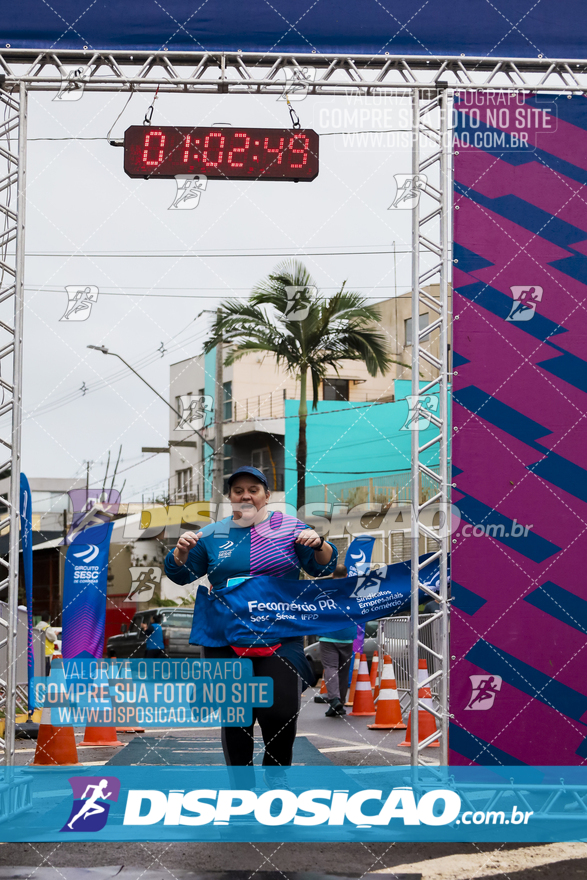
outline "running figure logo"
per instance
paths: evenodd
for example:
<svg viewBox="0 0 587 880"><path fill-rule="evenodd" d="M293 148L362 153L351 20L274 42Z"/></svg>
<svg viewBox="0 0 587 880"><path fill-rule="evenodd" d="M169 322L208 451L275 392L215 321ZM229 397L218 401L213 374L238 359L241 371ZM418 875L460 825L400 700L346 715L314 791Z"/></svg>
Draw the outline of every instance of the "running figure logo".
<svg viewBox="0 0 587 880"><path fill-rule="evenodd" d="M465 708L468 710L488 710L492 708L497 693L501 690L502 680L501 676L483 674L485 675L473 675L469 676L472 688L472 693L468 704Z"/></svg>
<svg viewBox="0 0 587 880"><path fill-rule="evenodd" d="M196 430L204 425L198 425L194 423L204 420L206 413L213 411L213 399L212 395L201 395L197 397L193 397L190 395L183 395L178 398L178 423L175 430Z"/></svg>
<svg viewBox="0 0 587 880"><path fill-rule="evenodd" d="M59 321L77 322L84 321L89 318L93 304L97 302L99 290L97 286L91 285L83 286L81 285L65 286L68 298L68 303L65 312Z"/></svg>
<svg viewBox="0 0 587 880"><path fill-rule="evenodd" d="M207 186L207 177L203 174L193 174L189 175L176 175L175 178L177 190L169 210L190 210L194 209L198 206L202 192L206 190Z"/></svg>
<svg viewBox="0 0 587 880"><path fill-rule="evenodd" d="M68 779L71 786L74 798L73 806L69 817L61 832L96 832L101 830L105 827L109 813L110 805L107 801L117 802L120 791L120 780L115 777L81 777Z"/></svg>
<svg viewBox="0 0 587 880"><path fill-rule="evenodd" d="M411 209L418 203L422 191L425 187L427 183L427 176L423 174L412 175L403 173L394 175L396 186L396 194L393 201L387 210L396 209Z"/></svg>
<svg viewBox="0 0 587 880"><path fill-rule="evenodd" d="M387 564L371 572L367 575L357 577L357 583L349 598L358 599L363 599L378 594L381 589L383 579L385 579L387 572Z"/></svg>
<svg viewBox="0 0 587 880"><path fill-rule="evenodd" d="M148 567L129 567L132 582L130 590L123 602L132 602L136 601L145 602L149 602L153 597L156 587L160 584L162 573L161 568L154 566Z"/></svg>
<svg viewBox="0 0 587 880"><path fill-rule="evenodd" d="M509 322L517 322L528 321L532 319L536 311L537 303L542 302L543 288L538 286L512 286L510 289L512 294L513 300L510 312L506 319Z"/></svg>
<svg viewBox="0 0 587 880"><path fill-rule="evenodd" d="M439 397L434 395L407 395L406 400L408 404L408 414L405 422L400 431L413 430L423 431L433 422L439 425L440 423L434 414L438 411L439 405Z"/></svg>
<svg viewBox="0 0 587 880"><path fill-rule="evenodd" d="M311 307L311 301L317 296L317 288L313 287L286 285L287 305L283 315L283 320L301 322L307 318Z"/></svg>
<svg viewBox="0 0 587 880"><path fill-rule="evenodd" d="M309 89L315 78L315 69L310 70L308 67L300 68L299 67L292 70L284 69L285 79L285 84L282 92L277 99L279 101L300 101L304 100L308 93Z"/></svg>
<svg viewBox="0 0 587 880"><path fill-rule="evenodd" d="M63 73L61 85L58 93L54 96L53 101L61 102L66 101L71 102L80 100L83 95L85 84L89 78L90 70L89 66L85 66L71 69Z"/></svg>

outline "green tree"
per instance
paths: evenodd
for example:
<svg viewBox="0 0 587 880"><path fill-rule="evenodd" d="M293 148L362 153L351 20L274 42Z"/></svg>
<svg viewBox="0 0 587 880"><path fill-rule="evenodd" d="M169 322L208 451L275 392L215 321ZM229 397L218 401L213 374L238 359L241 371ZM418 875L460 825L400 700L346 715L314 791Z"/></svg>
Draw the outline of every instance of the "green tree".
<svg viewBox="0 0 587 880"><path fill-rule="evenodd" d="M337 373L342 360L363 361L370 375L385 374L392 363L386 337L373 325L381 319L376 306L369 306L359 294L345 289L346 281L334 296L327 299L320 295L307 269L297 260L283 262L264 280L254 288L248 300L229 300L224 302L212 330L212 336L205 345L205 352L211 351L220 340L230 347L224 365L233 364L250 352L273 353L278 364L298 379L300 384L299 431L296 455L297 471L297 505L299 509L305 505L305 481L307 454L306 428L307 418L307 390L308 374L312 383L313 410L317 408L320 384L330 367ZM295 298L299 306L292 309Z"/></svg>

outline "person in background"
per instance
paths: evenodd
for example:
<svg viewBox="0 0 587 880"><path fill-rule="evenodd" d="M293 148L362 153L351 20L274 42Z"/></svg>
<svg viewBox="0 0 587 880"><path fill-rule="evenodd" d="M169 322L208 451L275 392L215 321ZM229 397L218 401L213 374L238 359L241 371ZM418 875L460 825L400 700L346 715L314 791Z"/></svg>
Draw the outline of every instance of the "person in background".
<svg viewBox="0 0 587 880"><path fill-rule="evenodd" d="M159 658L166 657L164 646L164 642L163 631L161 625L162 617L158 614L152 614L150 625L143 621L141 626L147 637L145 656L147 658Z"/></svg>
<svg viewBox="0 0 587 880"><path fill-rule="evenodd" d="M325 715L329 717L344 716L346 712L344 705L347 691L350 665L353 654L352 649L354 640L357 634L357 626L354 622L340 630L319 636L320 650L324 679L327 690L326 700L330 705ZM338 564L335 569L332 578L334 579L347 577L348 572L344 564Z"/></svg>
<svg viewBox="0 0 587 880"><path fill-rule="evenodd" d="M55 631L51 626L49 622L49 614L44 612L41 616L41 621L36 625L35 629L45 634L45 673L48 678L50 674L51 659L55 649L55 643L57 640L57 635Z"/></svg>

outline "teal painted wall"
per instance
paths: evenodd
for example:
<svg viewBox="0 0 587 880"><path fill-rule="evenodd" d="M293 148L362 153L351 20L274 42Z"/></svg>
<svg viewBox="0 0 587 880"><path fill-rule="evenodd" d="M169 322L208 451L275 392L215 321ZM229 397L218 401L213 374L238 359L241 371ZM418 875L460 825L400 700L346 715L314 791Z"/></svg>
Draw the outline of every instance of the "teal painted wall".
<svg viewBox="0 0 587 880"><path fill-rule="evenodd" d="M408 414L406 396L411 394L411 380L395 380L395 402L363 407L355 402L319 401L316 414L309 414L307 425L308 458L306 479L307 501L324 500L324 484L366 481L401 471L409 471L411 456L411 430L401 430ZM298 401L286 400L285 470L286 501L295 505L297 480L295 456L298 433ZM422 462L432 467L438 464L438 444L423 453ZM437 435L437 428L430 426L419 434L421 445Z"/></svg>

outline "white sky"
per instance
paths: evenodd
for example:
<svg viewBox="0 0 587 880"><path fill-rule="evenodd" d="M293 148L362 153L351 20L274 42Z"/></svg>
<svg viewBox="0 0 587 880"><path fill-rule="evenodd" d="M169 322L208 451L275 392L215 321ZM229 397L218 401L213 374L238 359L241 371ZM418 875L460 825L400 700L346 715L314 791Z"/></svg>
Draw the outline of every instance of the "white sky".
<svg viewBox="0 0 587 880"><path fill-rule="evenodd" d="M320 175L312 183L211 181L194 211L167 211L175 191L175 182L132 180L123 173L123 150L111 147L105 140L34 140L39 138L104 137L129 96L125 94L85 94L79 102L56 103L53 93L32 92L29 105L28 187L25 285L23 470L31 477L73 477L85 474L85 460L91 460L94 481L103 474L108 449L114 458L123 443L121 470L127 480L123 500L137 500L162 488L168 477L168 455L147 459L140 447L167 445L168 409L128 370L118 382L104 382L123 367L118 360L87 349L87 344L104 344L133 364L158 391L167 397L170 363L198 354L211 319L206 315L193 323L199 311L216 307L226 295L246 296L252 285L271 271L282 258L277 256L198 258L181 256L187 250L278 249L286 252L343 248L359 251L366 247L395 245L404 252L410 244L410 211L388 211L395 194L394 173L410 171L411 158L406 134L383 135L391 142L348 149L340 135L320 138ZM271 96L163 95L156 101L153 123L182 125L224 123L246 126L289 127L287 105ZM295 104L302 126L324 132L406 127L407 99L308 98ZM341 283L379 300L394 295L394 263L392 255L349 255L301 257L321 288L334 290ZM101 294L86 322L59 322L66 306L65 284L97 285ZM140 124L152 96L135 95L112 134L119 138L130 124ZM396 260L398 293L409 291L410 256L400 252ZM94 256L97 251L169 252L165 258ZM34 252L73 252L85 256L33 256ZM83 397L75 394L85 381L87 387L103 386ZM169 353L155 357L162 341Z"/></svg>

